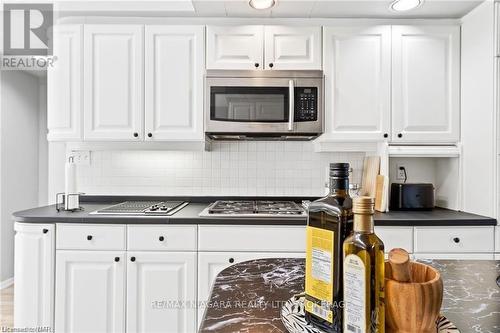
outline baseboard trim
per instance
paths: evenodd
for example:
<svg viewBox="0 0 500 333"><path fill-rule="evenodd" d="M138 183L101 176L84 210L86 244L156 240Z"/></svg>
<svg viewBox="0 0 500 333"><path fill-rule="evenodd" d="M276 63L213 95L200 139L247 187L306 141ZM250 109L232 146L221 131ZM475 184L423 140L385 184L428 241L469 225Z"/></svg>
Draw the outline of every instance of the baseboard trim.
<svg viewBox="0 0 500 333"><path fill-rule="evenodd" d="M10 278L0 282L0 290L3 289L10 287L14 282L14 278L12 277Z"/></svg>

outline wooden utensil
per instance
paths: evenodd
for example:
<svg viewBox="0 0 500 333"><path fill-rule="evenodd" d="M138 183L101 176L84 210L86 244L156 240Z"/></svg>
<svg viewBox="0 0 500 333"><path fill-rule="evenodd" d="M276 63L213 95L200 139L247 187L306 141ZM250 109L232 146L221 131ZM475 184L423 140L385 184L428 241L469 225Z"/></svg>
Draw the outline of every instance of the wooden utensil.
<svg viewBox="0 0 500 333"><path fill-rule="evenodd" d="M439 271L430 266L416 262L410 262L408 253L402 249L395 249L389 253L389 261L385 263L385 302L386 324L386 332L391 333L436 333L436 321L440 313L443 295L443 286Z"/></svg>

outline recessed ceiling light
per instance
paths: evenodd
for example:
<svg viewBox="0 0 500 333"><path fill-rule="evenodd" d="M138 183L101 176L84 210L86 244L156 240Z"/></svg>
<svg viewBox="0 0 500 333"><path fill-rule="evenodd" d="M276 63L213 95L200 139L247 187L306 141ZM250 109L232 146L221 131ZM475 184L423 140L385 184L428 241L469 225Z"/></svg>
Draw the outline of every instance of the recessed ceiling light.
<svg viewBox="0 0 500 333"><path fill-rule="evenodd" d="M268 9L274 6L275 4L275 0L250 0L249 3L250 6L255 9L260 10L264 9Z"/></svg>
<svg viewBox="0 0 500 333"><path fill-rule="evenodd" d="M391 3L390 8L392 10L398 12L408 11L416 8L420 6L423 2L423 0L396 0Z"/></svg>

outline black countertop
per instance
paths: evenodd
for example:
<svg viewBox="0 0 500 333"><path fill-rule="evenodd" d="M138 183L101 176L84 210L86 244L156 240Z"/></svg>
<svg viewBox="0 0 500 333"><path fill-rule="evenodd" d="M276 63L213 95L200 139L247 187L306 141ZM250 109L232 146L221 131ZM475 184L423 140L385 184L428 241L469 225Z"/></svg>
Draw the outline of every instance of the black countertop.
<svg viewBox="0 0 500 333"><path fill-rule="evenodd" d="M221 333L243 332L252 333L287 333L280 319L281 306L292 296L304 292L304 259L278 259L274 258L249 261L233 265L219 273L213 286L209 302L199 332L204 333L214 332ZM500 272L500 261L422 260L425 264L433 266L440 271L443 281L444 289L443 304L440 312L459 328L462 333L478 332L485 333L500 332L500 290L495 281Z"/></svg>
<svg viewBox="0 0 500 333"><path fill-rule="evenodd" d="M106 196L84 196L81 200L82 211L70 212L63 211L57 212L54 205L44 206L16 212L12 215L15 221L30 223L75 223L130 224L218 224L261 225L306 225L306 218L279 218L275 217L269 218L244 218L230 217L226 218L214 217L200 217L199 213L211 202L222 199L237 199L237 197L145 197ZM375 213L375 225L380 226L491 226L496 225L496 219L483 216L439 208L429 211L415 211L379 213ZM156 200L160 201L173 200L181 200L191 202L186 207L171 216L96 215L90 213L116 203L122 202L127 200ZM303 198L290 197L286 198L264 198L275 200L285 199L300 202ZM243 198L239 199L263 199L262 197ZM315 198L304 198L310 200Z"/></svg>

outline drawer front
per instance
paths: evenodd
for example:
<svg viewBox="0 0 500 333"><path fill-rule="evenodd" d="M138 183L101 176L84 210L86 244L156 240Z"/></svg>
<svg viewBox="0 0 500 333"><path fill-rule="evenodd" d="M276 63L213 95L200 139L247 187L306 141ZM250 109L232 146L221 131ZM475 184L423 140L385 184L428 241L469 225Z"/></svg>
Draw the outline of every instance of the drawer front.
<svg viewBox="0 0 500 333"><path fill-rule="evenodd" d="M423 253L427 252L444 253L464 252L465 253L472 252L481 253L493 253L494 249L494 227L415 227L415 252Z"/></svg>
<svg viewBox="0 0 500 333"><path fill-rule="evenodd" d="M205 226L199 226L199 232L198 245L199 251L220 251L224 252L231 251L257 251L294 252L305 252L305 245L306 241L305 226L235 226L207 225Z"/></svg>
<svg viewBox="0 0 500 333"><path fill-rule="evenodd" d="M197 247L197 226L174 226L170 225L166 226L146 225L135 226L129 225L127 232L127 250L146 251L196 251Z"/></svg>
<svg viewBox="0 0 500 333"><path fill-rule="evenodd" d="M57 224L56 229L56 249L91 250L125 250L126 246L126 225L84 225L62 224Z"/></svg>
<svg viewBox="0 0 500 333"><path fill-rule="evenodd" d="M384 243L385 252L389 252L392 248L403 248L409 253L413 253L413 227L393 227L379 226L374 228L377 235Z"/></svg>

